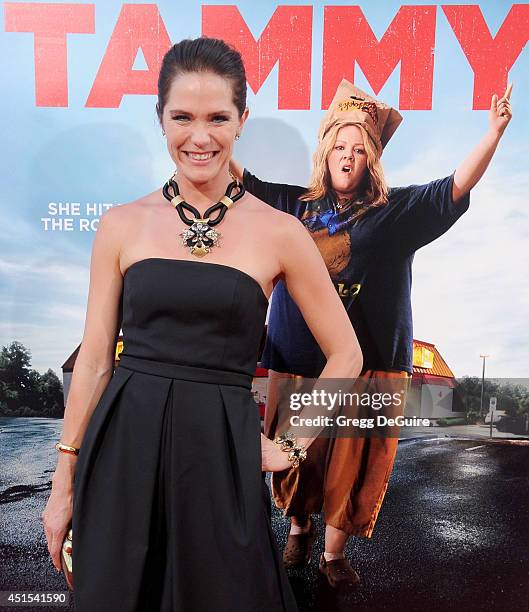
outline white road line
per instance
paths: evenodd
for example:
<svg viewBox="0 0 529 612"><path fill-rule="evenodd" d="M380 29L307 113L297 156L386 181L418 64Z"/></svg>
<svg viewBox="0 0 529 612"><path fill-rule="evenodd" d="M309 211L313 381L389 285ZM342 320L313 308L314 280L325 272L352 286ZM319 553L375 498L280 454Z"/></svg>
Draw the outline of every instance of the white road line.
<svg viewBox="0 0 529 612"><path fill-rule="evenodd" d="M467 451L475 450L481 448L485 447L487 445L481 445L477 446L465 449Z"/></svg>

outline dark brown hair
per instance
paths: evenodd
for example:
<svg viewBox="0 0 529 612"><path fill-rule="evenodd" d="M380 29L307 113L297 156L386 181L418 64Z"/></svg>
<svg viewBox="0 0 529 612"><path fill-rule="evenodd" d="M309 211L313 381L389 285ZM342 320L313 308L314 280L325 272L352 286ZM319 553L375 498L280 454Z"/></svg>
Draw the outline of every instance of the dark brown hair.
<svg viewBox="0 0 529 612"><path fill-rule="evenodd" d="M246 99L247 89L245 69L240 53L222 40L208 37L201 37L194 39L186 39L174 45L164 56L158 80L158 101L156 105L156 110L160 122L173 79L181 74L196 72L210 72L230 80L232 85L233 97L233 103L238 108L239 118L243 114L246 107Z"/></svg>

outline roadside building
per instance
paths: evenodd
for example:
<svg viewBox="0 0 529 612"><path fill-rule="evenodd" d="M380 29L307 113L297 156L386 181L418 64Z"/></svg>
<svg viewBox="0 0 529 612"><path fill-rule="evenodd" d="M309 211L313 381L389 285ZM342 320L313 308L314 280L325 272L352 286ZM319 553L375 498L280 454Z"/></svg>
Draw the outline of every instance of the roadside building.
<svg viewBox="0 0 529 612"><path fill-rule="evenodd" d="M413 371L411 385L408 395L406 407L406 416L415 416L435 420L440 418L464 416L464 412L455 411L454 393L457 383L454 374L434 344L414 339L413 344Z"/></svg>

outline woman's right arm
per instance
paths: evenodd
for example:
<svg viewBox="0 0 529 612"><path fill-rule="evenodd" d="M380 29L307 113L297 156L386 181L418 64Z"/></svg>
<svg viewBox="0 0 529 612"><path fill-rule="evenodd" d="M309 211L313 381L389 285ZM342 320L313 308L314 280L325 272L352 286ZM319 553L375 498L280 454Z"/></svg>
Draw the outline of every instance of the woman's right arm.
<svg viewBox="0 0 529 612"><path fill-rule="evenodd" d="M331 391L338 397L339 392L350 392L355 381L362 371L363 363L362 351L355 332L344 306L336 291L322 256L310 234L299 220L285 217L277 222L276 242L269 251L279 253L281 262L281 278L285 283L291 297L298 307L313 336L327 359L326 365L315 382L313 389L324 394ZM320 424L303 427L288 427L290 417L293 413L288 411L288 403L279 409L279 424L287 424L285 430L295 434L300 445L307 448L318 438L325 426ZM280 447L261 435L263 471L281 471L291 466ZM306 406L298 414L310 419L335 414L315 404Z"/></svg>
<svg viewBox="0 0 529 612"><path fill-rule="evenodd" d="M247 191L262 201L277 209L299 217L300 213L299 197L306 191L305 187L294 185L266 182L259 179L240 164L232 158L230 161L230 170L237 179L242 182Z"/></svg>
<svg viewBox="0 0 529 612"><path fill-rule="evenodd" d="M120 245L119 236L123 229L120 219L123 213L119 207L108 211L101 217L92 248L89 291L84 331L79 352L75 363L65 410L61 442L71 446L80 447L87 425L96 406L113 373L116 343L121 324L121 296L123 280L119 264ZM60 547L71 520L73 505L73 481L77 457L58 451L57 464L52 479L52 492L42 516L49 550L54 566L60 570Z"/></svg>

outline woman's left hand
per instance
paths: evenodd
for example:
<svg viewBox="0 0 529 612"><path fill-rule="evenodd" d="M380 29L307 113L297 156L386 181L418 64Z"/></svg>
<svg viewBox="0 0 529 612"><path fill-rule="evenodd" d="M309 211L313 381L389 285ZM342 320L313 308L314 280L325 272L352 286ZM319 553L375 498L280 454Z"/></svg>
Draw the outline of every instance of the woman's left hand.
<svg viewBox="0 0 529 612"><path fill-rule="evenodd" d="M508 86L503 96L500 98L495 94L492 96L489 114L489 126L492 131L499 136L501 136L512 118L512 111L510 103L510 98L513 86L512 82Z"/></svg>
<svg viewBox="0 0 529 612"><path fill-rule="evenodd" d="M262 467L262 471L269 472L282 471L291 468L292 464L288 459L288 453L282 451L280 446L262 434L261 435Z"/></svg>

